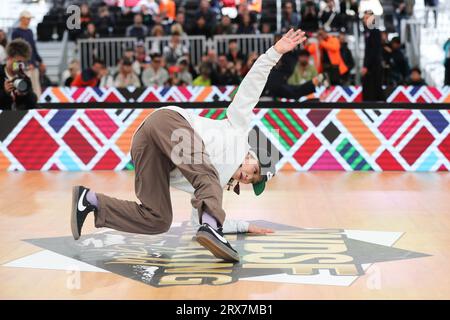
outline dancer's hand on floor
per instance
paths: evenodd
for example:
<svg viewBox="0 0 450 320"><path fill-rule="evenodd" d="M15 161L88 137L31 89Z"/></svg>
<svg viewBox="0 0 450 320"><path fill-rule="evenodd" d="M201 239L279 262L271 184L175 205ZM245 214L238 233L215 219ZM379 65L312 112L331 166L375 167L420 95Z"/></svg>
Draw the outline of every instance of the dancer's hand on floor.
<svg viewBox="0 0 450 320"><path fill-rule="evenodd" d="M284 54L290 51L291 51L307 39L304 32L300 29L296 31L293 30L295 29L290 29L280 40L276 42L275 46L274 46L276 51L281 54Z"/></svg>
<svg viewBox="0 0 450 320"><path fill-rule="evenodd" d="M274 232L274 230L268 228L258 227L260 226L250 224L248 229L248 233L259 234L275 233Z"/></svg>

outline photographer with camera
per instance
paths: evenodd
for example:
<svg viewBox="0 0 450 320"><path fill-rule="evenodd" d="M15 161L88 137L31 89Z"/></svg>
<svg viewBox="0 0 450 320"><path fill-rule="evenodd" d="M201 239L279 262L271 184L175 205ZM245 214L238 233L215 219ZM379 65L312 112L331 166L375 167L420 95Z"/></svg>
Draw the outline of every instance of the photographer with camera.
<svg viewBox="0 0 450 320"><path fill-rule="evenodd" d="M27 65L31 55L31 49L28 43L21 39L16 39L7 44L6 51L7 56L5 65L0 65L0 109L10 109L14 110L19 109L31 109L36 107L37 98L32 89L32 84L30 78L25 73Z"/></svg>

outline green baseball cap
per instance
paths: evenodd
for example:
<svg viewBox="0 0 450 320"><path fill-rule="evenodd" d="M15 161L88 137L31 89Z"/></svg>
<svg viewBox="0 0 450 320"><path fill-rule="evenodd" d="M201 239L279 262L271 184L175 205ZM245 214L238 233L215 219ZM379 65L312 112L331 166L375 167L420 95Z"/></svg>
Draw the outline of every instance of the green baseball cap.
<svg viewBox="0 0 450 320"><path fill-rule="evenodd" d="M262 165L260 160L260 155L265 155L270 157L270 153L265 149L259 148L261 149L256 150L256 153L254 150L250 150L250 153L259 160L258 161L261 178L261 180L257 182L252 184L255 195L258 196L262 194L265 189L266 185L267 182L274 176L276 171L275 169L275 165L272 160L267 164Z"/></svg>

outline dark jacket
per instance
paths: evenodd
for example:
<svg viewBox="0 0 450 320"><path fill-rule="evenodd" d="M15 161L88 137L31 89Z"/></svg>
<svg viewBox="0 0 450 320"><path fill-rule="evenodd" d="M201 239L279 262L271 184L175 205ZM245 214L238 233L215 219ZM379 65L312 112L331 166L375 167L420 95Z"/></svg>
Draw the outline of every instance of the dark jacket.
<svg viewBox="0 0 450 320"><path fill-rule="evenodd" d="M5 91L4 86L5 81L7 77L5 71L5 65L0 65L0 109L4 110L8 110L12 109L13 105L13 99L11 95ZM36 95L34 94L33 90L29 90L29 92L25 95L17 95L15 101L15 109L31 109L36 107L37 99ZM31 80L30 83L31 85Z"/></svg>
<svg viewBox="0 0 450 320"><path fill-rule="evenodd" d="M348 68L348 71L350 71L354 68L355 64L355 62L352 54L350 49L348 48L348 44L346 43L341 43L340 53L345 64Z"/></svg>
<svg viewBox="0 0 450 320"><path fill-rule="evenodd" d="M364 61L363 66L369 70L381 68L381 63L383 54L382 51L381 34L378 29L370 29L372 30L366 28L364 33L365 39L365 50Z"/></svg>

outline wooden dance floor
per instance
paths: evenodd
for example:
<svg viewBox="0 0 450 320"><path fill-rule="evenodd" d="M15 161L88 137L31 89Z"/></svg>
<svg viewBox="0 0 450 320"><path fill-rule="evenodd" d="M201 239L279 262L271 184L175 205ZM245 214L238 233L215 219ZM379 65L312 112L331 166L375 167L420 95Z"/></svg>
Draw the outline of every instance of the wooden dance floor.
<svg viewBox="0 0 450 320"><path fill-rule="evenodd" d="M241 195L224 191L224 207L229 218L251 220L276 230L271 236L233 235L227 236L241 253L241 263L234 266L217 260L192 242L193 231L185 222L190 221L190 195L173 190L174 227L168 234L157 236L132 235L93 227L93 216L87 219L81 240L75 242L71 237L69 219L72 185L81 184L118 198L134 200L134 172L0 172L0 299L450 299L450 177L449 173L368 172L281 172L271 182L267 192L256 198L248 186L241 187Z"/></svg>

